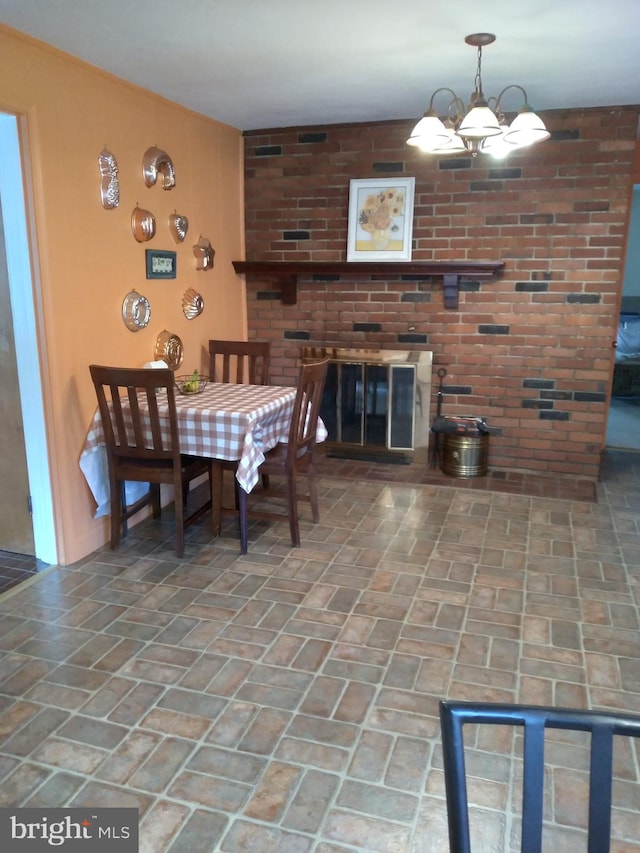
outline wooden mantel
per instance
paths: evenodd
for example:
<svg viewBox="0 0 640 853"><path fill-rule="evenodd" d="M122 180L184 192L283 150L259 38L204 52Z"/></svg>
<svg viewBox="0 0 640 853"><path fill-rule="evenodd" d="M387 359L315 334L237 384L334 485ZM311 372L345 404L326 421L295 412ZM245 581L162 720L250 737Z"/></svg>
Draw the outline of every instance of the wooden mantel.
<svg viewBox="0 0 640 853"><path fill-rule="evenodd" d="M297 304L297 276L324 276L381 275L395 278L404 276L443 277L444 305L446 309L456 309L458 305L459 280L461 276L479 279L491 278L504 268L504 262L498 261L473 262L469 261L420 261L398 262L296 261L232 261L235 271L240 274L253 274L273 276L280 282L282 303L288 305Z"/></svg>

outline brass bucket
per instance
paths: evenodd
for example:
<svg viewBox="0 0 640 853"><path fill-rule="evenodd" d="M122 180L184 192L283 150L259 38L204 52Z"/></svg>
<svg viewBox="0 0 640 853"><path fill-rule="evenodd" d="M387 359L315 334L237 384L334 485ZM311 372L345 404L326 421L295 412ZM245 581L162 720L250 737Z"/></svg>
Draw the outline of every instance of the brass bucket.
<svg viewBox="0 0 640 853"><path fill-rule="evenodd" d="M454 477L465 478L487 475L489 444L489 435L485 434L478 436L468 436L445 433L443 445L442 472Z"/></svg>

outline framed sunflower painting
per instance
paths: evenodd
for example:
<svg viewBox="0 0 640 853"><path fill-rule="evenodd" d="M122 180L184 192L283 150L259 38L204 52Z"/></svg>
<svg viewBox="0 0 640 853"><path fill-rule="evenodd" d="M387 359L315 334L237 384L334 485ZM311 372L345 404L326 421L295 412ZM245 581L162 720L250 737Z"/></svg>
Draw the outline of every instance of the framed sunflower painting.
<svg viewBox="0 0 640 853"><path fill-rule="evenodd" d="M354 179L350 181L347 261L410 261L412 252L412 234L415 178L387 179Z"/></svg>

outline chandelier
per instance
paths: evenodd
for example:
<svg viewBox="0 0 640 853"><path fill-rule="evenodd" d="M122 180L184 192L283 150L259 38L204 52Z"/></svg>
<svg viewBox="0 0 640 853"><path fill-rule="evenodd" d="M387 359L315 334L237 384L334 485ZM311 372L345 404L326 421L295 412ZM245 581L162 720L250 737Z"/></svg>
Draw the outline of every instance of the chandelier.
<svg viewBox="0 0 640 853"><path fill-rule="evenodd" d="M502 157L519 148L549 139L550 135L543 122L528 103L526 91L519 85L511 84L505 87L498 96L486 99L482 89L481 67L482 48L494 42L496 37L490 33L477 33L466 36L465 42L477 48L477 69L475 79L475 89L466 108L463 102L451 89L444 87L438 89L432 94L428 109L413 129L406 143L426 153L441 155L468 152L475 156L480 152ZM514 119L508 124L503 111L502 102L504 95L512 90L518 90L524 99ZM437 96L446 92L449 99L443 118L439 117L434 105Z"/></svg>

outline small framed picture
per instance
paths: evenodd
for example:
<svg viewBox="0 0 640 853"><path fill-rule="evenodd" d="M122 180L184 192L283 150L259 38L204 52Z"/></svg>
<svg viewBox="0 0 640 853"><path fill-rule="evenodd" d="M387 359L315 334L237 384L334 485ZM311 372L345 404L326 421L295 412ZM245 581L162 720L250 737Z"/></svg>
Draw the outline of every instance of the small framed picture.
<svg viewBox="0 0 640 853"><path fill-rule="evenodd" d="M177 256L175 251L163 251L148 249L145 251L146 259L146 279L176 279Z"/></svg>
<svg viewBox="0 0 640 853"><path fill-rule="evenodd" d="M347 261L410 261L412 254L412 237L415 177L384 179L354 179L350 181L347 253Z"/></svg>

